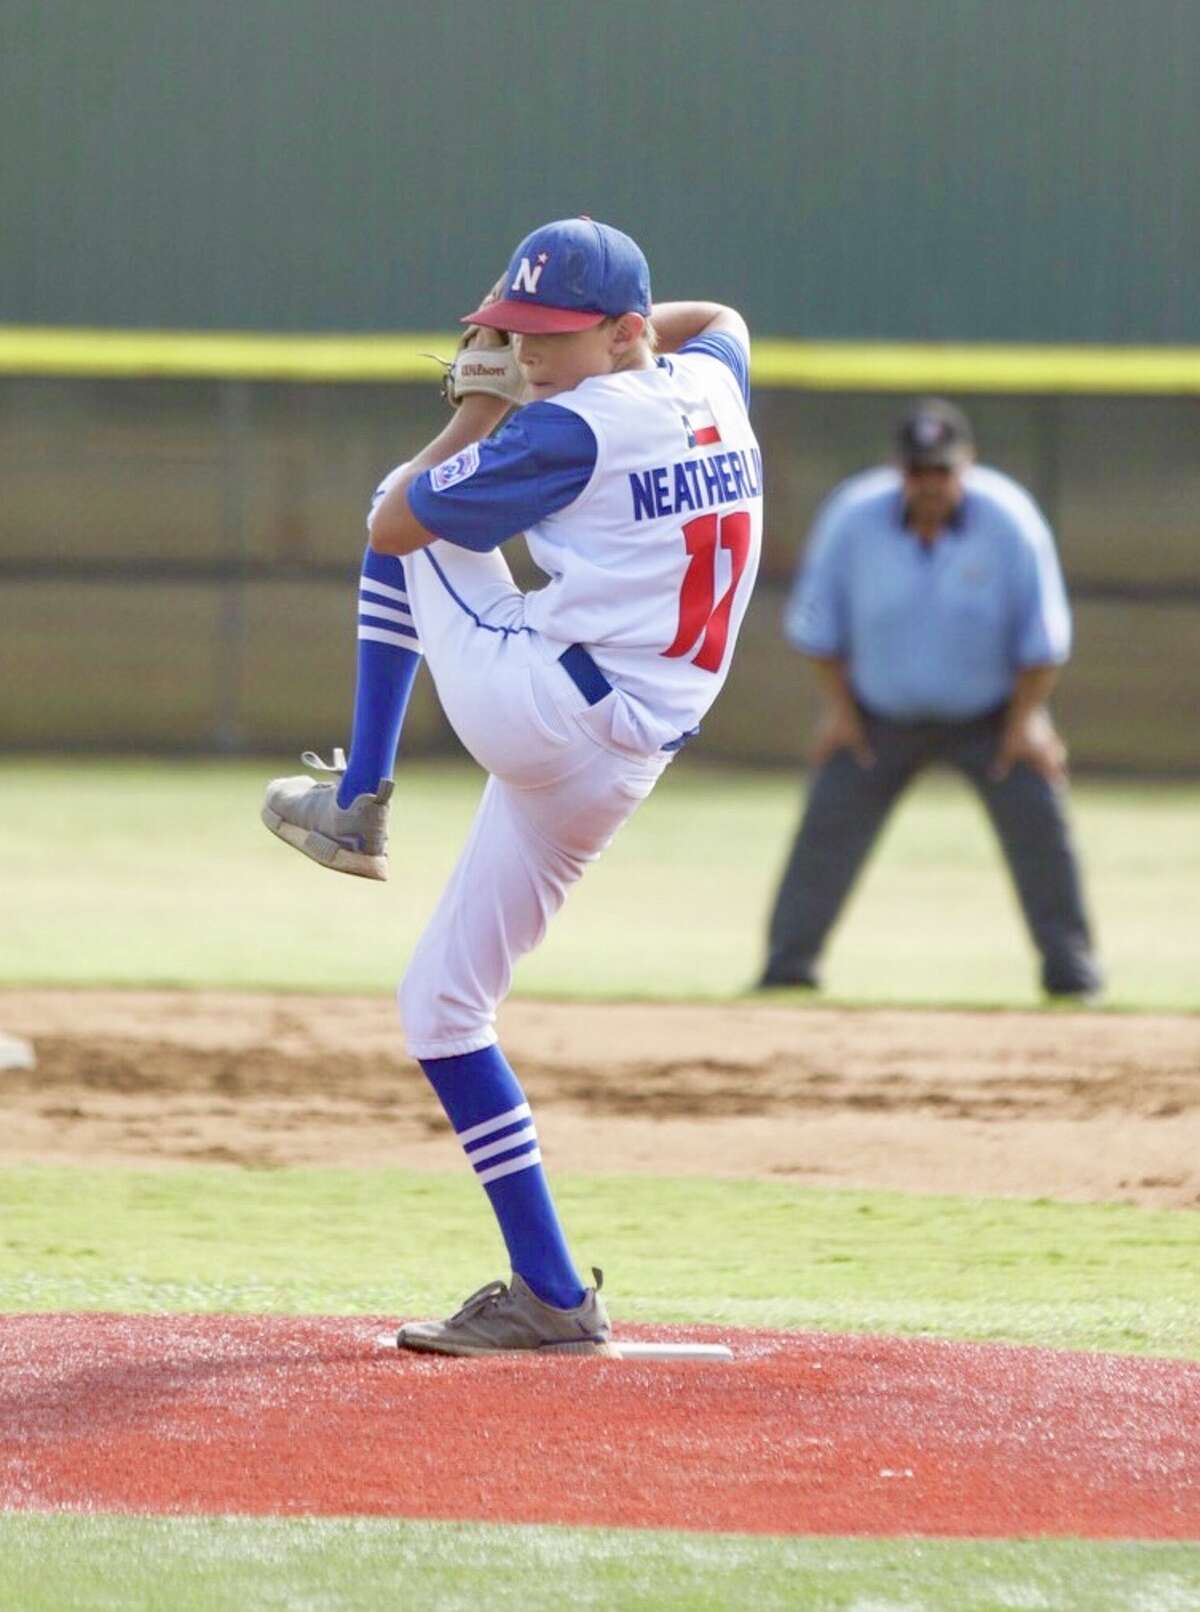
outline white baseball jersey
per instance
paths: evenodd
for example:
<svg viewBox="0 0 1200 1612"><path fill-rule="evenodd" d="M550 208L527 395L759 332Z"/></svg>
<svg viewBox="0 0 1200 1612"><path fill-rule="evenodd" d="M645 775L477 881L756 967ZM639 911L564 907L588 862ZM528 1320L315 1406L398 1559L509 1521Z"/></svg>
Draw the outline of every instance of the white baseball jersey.
<svg viewBox="0 0 1200 1612"><path fill-rule="evenodd" d="M410 961L399 995L407 1042L415 1058L456 1057L494 1042L496 1007L509 990L516 961L539 943L569 889L653 788L683 738L693 732L723 684L759 562L763 468L747 416L747 356L736 339L700 338L654 368L587 380L567 394L521 409L499 433L417 478L407 489L411 509L440 540L407 557L384 606L391 630L422 646L444 710L463 745L491 776L458 865ZM549 581L529 594L517 588L498 545L521 531Z"/></svg>
<svg viewBox="0 0 1200 1612"><path fill-rule="evenodd" d="M762 532L762 461L747 413L747 355L734 337L718 335L698 339L651 368L589 378L572 390L518 412L501 432L419 478L408 491L412 511L427 529L461 547L486 551L524 530L532 558L551 580L525 596L525 622L552 646L583 645L618 693L615 736L632 747L651 750L694 732L722 686L758 569Z"/></svg>

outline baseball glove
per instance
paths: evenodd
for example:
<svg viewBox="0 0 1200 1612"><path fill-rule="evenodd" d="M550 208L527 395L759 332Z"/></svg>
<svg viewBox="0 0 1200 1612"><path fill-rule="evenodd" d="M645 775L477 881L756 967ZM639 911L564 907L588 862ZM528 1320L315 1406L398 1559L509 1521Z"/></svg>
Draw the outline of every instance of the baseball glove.
<svg viewBox="0 0 1200 1612"><path fill-rule="evenodd" d="M480 328L472 326L467 329L453 358L449 361L433 354L425 354L443 366L442 391L451 408L457 408L465 396L472 393L487 393L515 406L524 402L524 382L513 345L506 334L501 345L483 347L475 344Z"/></svg>

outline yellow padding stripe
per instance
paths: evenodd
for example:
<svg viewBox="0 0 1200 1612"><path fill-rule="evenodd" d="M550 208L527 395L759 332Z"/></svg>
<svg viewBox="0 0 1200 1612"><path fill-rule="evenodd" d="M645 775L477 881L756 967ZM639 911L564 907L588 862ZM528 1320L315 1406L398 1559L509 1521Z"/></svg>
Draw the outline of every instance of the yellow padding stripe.
<svg viewBox="0 0 1200 1612"><path fill-rule="evenodd" d="M438 366L422 353L453 354L459 335L440 333L392 335L303 335L264 333L118 330L57 327L0 327L0 373L125 377L243 378L261 380L363 381L370 382L427 380L434 385L440 377Z"/></svg>
<svg viewBox="0 0 1200 1612"><path fill-rule="evenodd" d="M759 386L841 391L1200 394L1200 348L1156 348L903 344L807 343L762 341L754 345L753 380Z"/></svg>
<svg viewBox="0 0 1200 1612"><path fill-rule="evenodd" d="M1200 394L1200 348L1152 348L844 343L816 343L765 340L754 345L753 380L762 387L841 391ZM452 353L458 336L448 332L395 335L314 335L0 326L0 373L67 376L228 378L341 382L436 382L438 371L425 352Z"/></svg>

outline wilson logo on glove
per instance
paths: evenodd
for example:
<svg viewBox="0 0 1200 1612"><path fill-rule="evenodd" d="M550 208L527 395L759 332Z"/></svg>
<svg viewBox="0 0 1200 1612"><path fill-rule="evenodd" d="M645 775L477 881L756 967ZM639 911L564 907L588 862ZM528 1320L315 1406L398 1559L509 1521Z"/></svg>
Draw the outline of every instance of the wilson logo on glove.
<svg viewBox="0 0 1200 1612"><path fill-rule="evenodd" d="M433 354L424 354L443 366L443 395L451 406L457 408L465 396L475 392L495 396L515 407L524 401L524 382L514 348L509 344L498 348L480 349L465 346L449 361Z"/></svg>
<svg viewBox="0 0 1200 1612"><path fill-rule="evenodd" d="M490 363L480 359L465 360L465 355L454 364L455 375L458 382L460 393L463 389L462 382L466 380L484 378L489 379L504 378L508 375L510 366L508 360L503 357Z"/></svg>

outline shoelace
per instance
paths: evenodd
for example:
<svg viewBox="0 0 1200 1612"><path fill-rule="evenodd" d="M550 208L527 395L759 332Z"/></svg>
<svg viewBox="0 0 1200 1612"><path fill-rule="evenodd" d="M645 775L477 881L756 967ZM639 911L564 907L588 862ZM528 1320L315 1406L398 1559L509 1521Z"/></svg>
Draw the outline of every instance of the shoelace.
<svg viewBox="0 0 1200 1612"><path fill-rule="evenodd" d="M498 1303L509 1295L509 1288L502 1280L494 1280L468 1297L459 1309L451 1318L451 1322L467 1319L485 1309Z"/></svg>
<svg viewBox="0 0 1200 1612"><path fill-rule="evenodd" d="M320 772L327 772L342 775L347 770L345 753L342 748L336 747L333 751L332 761L327 763L315 751L304 751L301 756L301 762L312 770Z"/></svg>

